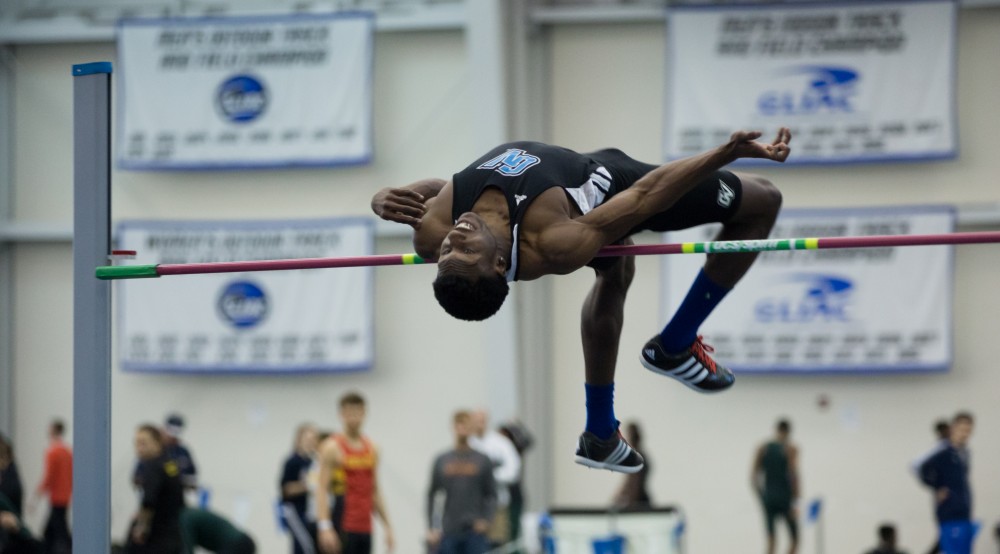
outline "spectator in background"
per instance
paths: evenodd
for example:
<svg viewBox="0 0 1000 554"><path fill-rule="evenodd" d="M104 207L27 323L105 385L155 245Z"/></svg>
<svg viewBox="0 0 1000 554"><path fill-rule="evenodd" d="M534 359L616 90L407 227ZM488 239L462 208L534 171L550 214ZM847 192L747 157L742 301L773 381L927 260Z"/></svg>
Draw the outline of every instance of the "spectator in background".
<svg viewBox="0 0 1000 554"><path fill-rule="evenodd" d="M72 551L70 530L68 525L67 512L71 500L73 468L71 451L63 441L65 426L62 420L56 419L50 424L48 432L49 446L46 451L43 478L36 489L32 504L29 509L33 511L34 504L44 495L48 494L50 510L43 534L46 552L50 554L59 553L68 553Z"/></svg>
<svg viewBox="0 0 1000 554"><path fill-rule="evenodd" d="M130 529L127 550L128 554L179 554L183 549L180 526L180 513L184 506L184 491L179 463L165 454L162 437L158 428L148 424L139 426L135 436L136 455L140 461L139 478L141 485L140 509Z"/></svg>
<svg viewBox="0 0 1000 554"><path fill-rule="evenodd" d="M525 454L532 445L534 440L531 434L520 421L513 420L504 423L499 427L498 432L511 441L515 448L521 461L522 470L519 474L518 479L509 486L510 499L509 508L510 530L510 541L517 541L521 535L521 518L525 501L523 489L524 459Z"/></svg>
<svg viewBox="0 0 1000 554"><path fill-rule="evenodd" d="M791 424L783 418L777 423L775 437L758 448L753 463L751 477L752 487L761 500L765 516L767 535L767 554L773 554L775 550L775 522L779 517L785 520L790 534L789 554L796 554L798 543L798 529L796 504L799 496L798 448L790 442Z"/></svg>
<svg viewBox="0 0 1000 554"><path fill-rule="evenodd" d="M511 441L497 431L489 429L489 417L486 410L477 410L471 413L470 420L473 432L469 439L469 445L474 449L486 455L492 462L494 479L496 484L497 508L488 535L490 542L494 547L511 541L510 488L520 481L521 471L521 458Z"/></svg>
<svg viewBox="0 0 1000 554"><path fill-rule="evenodd" d="M314 459L318 442L318 432L312 424L302 424L297 428L293 453L285 460L280 481L283 519L291 535L292 541L292 554L315 554L314 536L315 532L315 523L309 515L308 503L310 490L309 475Z"/></svg>
<svg viewBox="0 0 1000 554"><path fill-rule="evenodd" d="M894 526L890 524L883 524L878 529L878 537L879 541L877 547L867 552L867 554L904 554L906 553L897 549L897 541L896 530Z"/></svg>
<svg viewBox="0 0 1000 554"><path fill-rule="evenodd" d="M171 413L166 418L163 426L159 431L163 450L166 456L175 461L181 472L181 477L185 490L195 491L198 487L197 469L190 451L182 442L180 438L185 428L185 422L182 415L175 413ZM133 482L137 487L141 488L140 480L141 460L136 465Z"/></svg>
<svg viewBox="0 0 1000 554"><path fill-rule="evenodd" d="M180 525L186 553L193 554L196 547L218 554L255 554L256 546L252 538L238 529L230 522L224 518L207 510L201 509L184 508L180 515Z"/></svg>
<svg viewBox="0 0 1000 554"><path fill-rule="evenodd" d="M916 459L911 464L911 468L915 474L919 475L919 469L923 464L928 459L938 452L948 447L950 442L949 432L950 428L948 421L942 419L935 422L933 430L936 440L933 446L925 453Z"/></svg>
<svg viewBox="0 0 1000 554"><path fill-rule="evenodd" d="M319 448L319 485L316 490L317 546L325 554L370 554L372 546L373 514L381 518L388 551L394 550L394 536L377 478L379 451L371 440L361 432L366 414L366 402L360 394L352 392L344 395L339 402L340 415L343 425L343 434L335 434L324 441ZM331 489L336 497L336 508L331 516L329 508L328 493Z"/></svg>
<svg viewBox="0 0 1000 554"><path fill-rule="evenodd" d="M626 475L625 480L613 499L613 506L618 509L626 510L645 509L651 507L652 501L647 489L648 483L648 476L650 469L650 457L644 456L645 462L643 468L638 472ZM642 432L637 422L630 422L626 428L626 441L634 448L639 451L644 451L642 447Z"/></svg>
<svg viewBox="0 0 1000 554"><path fill-rule="evenodd" d="M163 445L165 453L168 457L176 462L181 472L181 479L185 489L193 490L198 488L197 470L192 454L185 444L181 443L181 437L185 428L185 422L181 414L173 413L167 416L163 428Z"/></svg>
<svg viewBox="0 0 1000 554"><path fill-rule="evenodd" d="M482 554L490 550L486 534L496 509L496 490L491 459L470 447L469 439L472 434L472 418L468 412L460 411L453 416L453 427L455 439L454 448L439 455L433 465L427 503L428 530L427 541L431 548L438 548L438 554ZM443 503L439 502L438 494L443 493Z"/></svg>
<svg viewBox="0 0 1000 554"><path fill-rule="evenodd" d="M946 524L971 523L972 498L969 477L970 454L968 448L968 442L973 429L973 416L967 412L960 412L952 419L949 430L949 443L947 447L938 451L920 465L919 474L921 481L934 490L935 513L939 526Z"/></svg>
<svg viewBox="0 0 1000 554"><path fill-rule="evenodd" d="M0 434L0 499L6 498L10 506L9 511L20 517L23 510L23 489L16 463L12 446L8 439Z"/></svg>
<svg viewBox="0 0 1000 554"><path fill-rule="evenodd" d="M950 441L949 437L950 431L950 426L947 420L941 419L934 423L933 429L936 439L936 441L930 450L913 461L910 466L915 475L920 479L920 467L930 458L942 450L948 448ZM937 554L940 550L940 537L938 537L928 551L928 554Z"/></svg>

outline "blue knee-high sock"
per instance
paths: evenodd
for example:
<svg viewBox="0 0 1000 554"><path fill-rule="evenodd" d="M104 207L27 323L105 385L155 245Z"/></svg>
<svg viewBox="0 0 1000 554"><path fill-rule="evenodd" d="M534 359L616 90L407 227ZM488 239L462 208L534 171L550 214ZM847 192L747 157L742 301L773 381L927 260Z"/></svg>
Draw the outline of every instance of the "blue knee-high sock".
<svg viewBox="0 0 1000 554"><path fill-rule="evenodd" d="M607 439L615 433L618 424L614 412L614 383L606 385L595 385L585 384L586 394L586 409L587 413L586 430L592 433L601 439Z"/></svg>
<svg viewBox="0 0 1000 554"><path fill-rule="evenodd" d="M702 269L695 280L681 305L670 321L661 332L660 339L665 351L669 353L677 353L686 350L695 340L700 326L731 289L719 285L709 279Z"/></svg>

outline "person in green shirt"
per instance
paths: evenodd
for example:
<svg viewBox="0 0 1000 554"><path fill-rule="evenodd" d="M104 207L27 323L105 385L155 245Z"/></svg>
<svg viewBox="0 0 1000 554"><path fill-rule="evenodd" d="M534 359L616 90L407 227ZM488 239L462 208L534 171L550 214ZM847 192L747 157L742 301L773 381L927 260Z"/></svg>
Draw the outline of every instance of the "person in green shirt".
<svg viewBox="0 0 1000 554"><path fill-rule="evenodd" d="M205 509L184 508L181 513L180 518L181 530L186 552L193 553L196 546L218 554L253 554L257 551L253 539L238 529L226 519Z"/></svg>
<svg viewBox="0 0 1000 554"><path fill-rule="evenodd" d="M752 485L761 500L764 511L768 538L767 545L767 554L773 554L775 550L775 521L779 518L784 519L788 527L790 537L789 554L795 554L798 545L797 502L799 494L798 448L790 442L791 424L782 418L777 424L775 437L758 448L754 461L751 476Z"/></svg>

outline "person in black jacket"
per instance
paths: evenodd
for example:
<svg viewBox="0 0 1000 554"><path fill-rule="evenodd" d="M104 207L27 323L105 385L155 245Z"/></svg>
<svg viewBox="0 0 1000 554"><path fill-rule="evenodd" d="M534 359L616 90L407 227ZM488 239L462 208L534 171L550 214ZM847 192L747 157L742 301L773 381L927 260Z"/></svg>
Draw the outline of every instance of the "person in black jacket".
<svg viewBox="0 0 1000 554"><path fill-rule="evenodd" d="M177 462L165 453L160 432L155 426L147 424L138 428L135 439L136 454L140 461L139 482L142 492L140 509L130 530L127 551L131 554L180 554L183 550L180 526L180 513L184 507L182 471Z"/></svg>
<svg viewBox="0 0 1000 554"><path fill-rule="evenodd" d="M10 502L13 512L16 516L20 517L23 510L23 487L19 475L16 463L14 459L13 449L6 437L0 434L0 493Z"/></svg>
<svg viewBox="0 0 1000 554"><path fill-rule="evenodd" d="M971 521L972 497L969 479L970 456L967 444L973 428L973 416L967 412L960 412L952 420L949 435L949 444L921 464L919 474L921 481L934 490L935 514L939 524Z"/></svg>

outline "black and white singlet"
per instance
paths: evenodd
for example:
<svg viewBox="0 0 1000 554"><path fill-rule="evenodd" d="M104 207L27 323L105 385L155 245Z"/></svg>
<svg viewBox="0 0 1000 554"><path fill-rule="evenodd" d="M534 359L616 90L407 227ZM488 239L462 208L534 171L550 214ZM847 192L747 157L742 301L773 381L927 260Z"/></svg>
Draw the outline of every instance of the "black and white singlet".
<svg viewBox="0 0 1000 554"><path fill-rule="evenodd" d="M482 193L489 187L495 187L503 193L507 201L510 215L513 245L507 279L511 281L517 280L518 260L518 229L530 204L541 194L553 187L562 187L584 215L602 203L610 195L612 178L610 172L591 157L567 149L538 142L522 141L499 145L458 173L453 176L454 194L451 219L456 220L464 213L469 212Z"/></svg>

